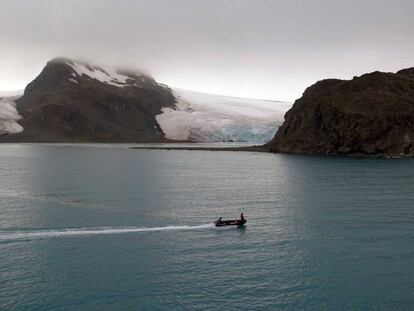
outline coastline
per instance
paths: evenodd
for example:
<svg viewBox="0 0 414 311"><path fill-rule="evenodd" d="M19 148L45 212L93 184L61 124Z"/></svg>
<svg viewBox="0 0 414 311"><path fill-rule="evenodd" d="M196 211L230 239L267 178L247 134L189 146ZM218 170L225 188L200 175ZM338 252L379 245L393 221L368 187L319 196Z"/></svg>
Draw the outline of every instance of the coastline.
<svg viewBox="0 0 414 311"><path fill-rule="evenodd" d="M68 141L54 142L49 141L41 142L32 142L0 141L0 145L29 145L62 146L71 146L108 147L121 147L125 149L140 150L164 150L209 151L230 151L237 152L235 151L248 152L270 152L262 145L250 145L246 143L192 143L184 141L164 142L109 142L95 141L97 142Z"/></svg>
<svg viewBox="0 0 414 311"><path fill-rule="evenodd" d="M127 149L142 150L169 150L192 151L217 151L248 152L271 152L259 144L258 146L255 145L253 146L233 147L225 146L221 147L199 146L181 146L183 147L175 146L132 146Z"/></svg>
<svg viewBox="0 0 414 311"><path fill-rule="evenodd" d="M281 152L271 150L264 145L248 145L232 146L223 142L223 146L218 143L191 143L183 141L179 141L163 143L145 142L103 142L99 141L95 142L66 141L56 142L32 142L0 141L0 145L38 145L61 146L78 146L101 147L121 147L132 150L155 150L178 151L210 151L233 152L258 152L297 156L324 157L341 157L356 158L379 159L405 159L414 158L414 155L408 154L364 154L360 153L346 154L303 153Z"/></svg>

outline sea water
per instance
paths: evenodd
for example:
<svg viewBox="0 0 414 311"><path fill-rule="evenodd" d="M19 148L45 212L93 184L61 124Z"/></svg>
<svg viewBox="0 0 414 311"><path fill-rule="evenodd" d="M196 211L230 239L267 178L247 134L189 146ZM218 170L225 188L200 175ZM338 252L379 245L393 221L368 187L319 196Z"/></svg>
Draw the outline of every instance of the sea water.
<svg viewBox="0 0 414 311"><path fill-rule="evenodd" d="M131 150L122 145L0 145L0 310L413 310L414 303L414 159L399 160L334 157L310 157L247 152L203 151ZM219 215L225 219L238 217L243 211L248 221L245 227L215 228L212 223Z"/></svg>

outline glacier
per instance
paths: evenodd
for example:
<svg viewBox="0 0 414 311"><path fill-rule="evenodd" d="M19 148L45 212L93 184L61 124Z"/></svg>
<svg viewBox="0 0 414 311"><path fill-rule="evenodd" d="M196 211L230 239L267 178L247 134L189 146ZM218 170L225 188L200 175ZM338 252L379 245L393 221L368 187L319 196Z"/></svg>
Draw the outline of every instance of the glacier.
<svg viewBox="0 0 414 311"><path fill-rule="evenodd" d="M3 95L0 92L0 135L11 134L15 134L23 131L23 127L17 122L22 117L17 112L15 100L20 96L10 96L4 92ZM5 95L5 97L1 97Z"/></svg>
<svg viewBox="0 0 414 311"><path fill-rule="evenodd" d="M173 88L173 93L176 99L176 108L163 108L161 113L155 117L167 139L176 140L186 140L196 142L254 142L263 143L271 140L284 119L284 115L287 110L291 108L292 103L267 100L251 99L209 94L177 88Z"/></svg>

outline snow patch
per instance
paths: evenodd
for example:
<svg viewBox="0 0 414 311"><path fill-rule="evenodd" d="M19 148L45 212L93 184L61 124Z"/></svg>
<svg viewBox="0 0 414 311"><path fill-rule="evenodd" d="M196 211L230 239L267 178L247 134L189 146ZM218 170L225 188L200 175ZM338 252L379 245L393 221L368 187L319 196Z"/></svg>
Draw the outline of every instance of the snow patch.
<svg viewBox="0 0 414 311"><path fill-rule="evenodd" d="M106 67L98 66L91 65L79 62L71 61L67 60L66 64L70 66L74 71L72 74L73 77L80 76L84 75L91 79L94 79L104 83L119 87L123 87L128 86L135 85L136 83L135 79L129 76L118 73L116 69Z"/></svg>
<svg viewBox="0 0 414 311"><path fill-rule="evenodd" d="M71 82L78 84L78 81L72 78L67 79Z"/></svg>
<svg viewBox="0 0 414 311"><path fill-rule="evenodd" d="M251 142L265 142L271 140L276 132L277 128L282 124L285 112L292 107L291 103L264 100L240 98L209 94L180 89L174 89L173 92L176 99L176 106L174 109L170 108L163 108L161 113L155 117L166 137L173 140L189 140L199 142L213 142L228 141Z"/></svg>
<svg viewBox="0 0 414 311"><path fill-rule="evenodd" d="M14 100L16 98L5 98L0 98L0 134L13 134L18 133L23 131L23 127L16 122L22 117L18 114Z"/></svg>

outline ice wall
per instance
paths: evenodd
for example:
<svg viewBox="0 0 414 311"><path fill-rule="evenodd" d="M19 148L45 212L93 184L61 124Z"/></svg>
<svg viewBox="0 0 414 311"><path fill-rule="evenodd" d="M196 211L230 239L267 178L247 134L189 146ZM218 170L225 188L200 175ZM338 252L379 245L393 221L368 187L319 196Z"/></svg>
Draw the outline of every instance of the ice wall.
<svg viewBox="0 0 414 311"><path fill-rule="evenodd" d="M167 138L175 140L189 140L199 142L215 142L226 141L249 142L263 142L270 141L273 137L279 125L282 124L285 112L291 107L291 103L263 100L240 98L209 94L180 89L174 89L174 93L177 102L175 109L169 108L164 108L162 113L156 116L156 118Z"/></svg>

